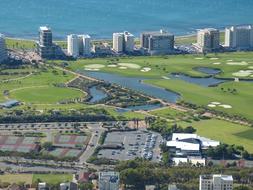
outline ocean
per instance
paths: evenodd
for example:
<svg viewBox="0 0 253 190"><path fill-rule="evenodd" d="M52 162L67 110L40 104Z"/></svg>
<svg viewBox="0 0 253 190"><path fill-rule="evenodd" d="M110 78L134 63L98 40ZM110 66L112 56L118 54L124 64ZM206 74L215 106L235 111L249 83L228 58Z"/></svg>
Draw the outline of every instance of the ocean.
<svg viewBox="0 0 253 190"><path fill-rule="evenodd" d="M113 32L128 31L138 36L143 31L165 29L177 35L185 35L193 33L197 29L207 27L214 27L222 29L226 26L241 24L253 24L253 0L0 0L0 32L10 37L25 38L36 38L39 25L47 25L51 27L54 33L54 37L58 39L64 39L67 34L76 33L85 33L89 34L94 38L111 38Z"/></svg>

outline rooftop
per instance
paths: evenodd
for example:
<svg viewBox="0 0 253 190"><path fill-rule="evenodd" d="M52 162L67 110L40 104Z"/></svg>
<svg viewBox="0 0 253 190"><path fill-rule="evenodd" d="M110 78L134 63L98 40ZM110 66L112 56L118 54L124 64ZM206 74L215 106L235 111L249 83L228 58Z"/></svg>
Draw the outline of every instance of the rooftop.
<svg viewBox="0 0 253 190"><path fill-rule="evenodd" d="M52 31L50 30L52 29L47 26L41 26L40 29L40 31Z"/></svg>

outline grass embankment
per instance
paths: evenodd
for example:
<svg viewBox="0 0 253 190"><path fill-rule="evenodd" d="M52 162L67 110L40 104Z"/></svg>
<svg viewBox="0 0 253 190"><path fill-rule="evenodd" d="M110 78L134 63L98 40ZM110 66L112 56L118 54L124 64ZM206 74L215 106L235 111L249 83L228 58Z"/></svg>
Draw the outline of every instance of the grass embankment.
<svg viewBox="0 0 253 190"><path fill-rule="evenodd" d="M45 182L51 185L55 185L60 183L72 181L72 174L3 174L5 175L0 175L0 181L2 182L6 182L11 184L14 183L21 183L30 184L38 182Z"/></svg>

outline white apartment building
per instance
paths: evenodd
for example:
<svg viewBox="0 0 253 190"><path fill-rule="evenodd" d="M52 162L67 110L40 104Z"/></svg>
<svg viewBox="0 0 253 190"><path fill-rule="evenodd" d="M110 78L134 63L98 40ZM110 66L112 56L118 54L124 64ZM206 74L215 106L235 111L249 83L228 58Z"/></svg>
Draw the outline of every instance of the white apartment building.
<svg viewBox="0 0 253 190"><path fill-rule="evenodd" d="M230 175L226 175L217 174L213 175L201 175L199 181L199 190L233 190L233 177Z"/></svg>
<svg viewBox="0 0 253 190"><path fill-rule="evenodd" d="M67 38L68 47L67 49L67 53L71 56L75 57L75 58L79 56L79 39L78 35L72 34L70 35L68 35Z"/></svg>
<svg viewBox="0 0 253 190"><path fill-rule="evenodd" d="M7 53L5 40L5 36L1 34L0 35L0 63L1 63L5 60L7 59Z"/></svg>
<svg viewBox="0 0 253 190"><path fill-rule="evenodd" d="M75 58L81 56L89 56L91 53L91 37L88 35L80 35L72 34L67 36L68 45L68 49L67 51L69 55L75 57Z"/></svg>
<svg viewBox="0 0 253 190"><path fill-rule="evenodd" d="M253 47L253 27L252 25L248 25L246 26L235 26L229 27L225 29L225 47L242 50L248 49L252 49Z"/></svg>
<svg viewBox="0 0 253 190"><path fill-rule="evenodd" d="M133 52L134 50L135 44L134 39L134 35L128 32L124 32L124 51L127 52Z"/></svg>
<svg viewBox="0 0 253 190"><path fill-rule="evenodd" d="M220 49L220 34L219 30L212 28L207 28L205 29L199 30L197 33L197 42L196 46L199 51L202 52L211 52L216 51Z"/></svg>
<svg viewBox="0 0 253 190"><path fill-rule="evenodd" d="M113 33L113 50L118 53L123 53L124 49L124 33Z"/></svg>
<svg viewBox="0 0 253 190"><path fill-rule="evenodd" d="M141 47L147 50L149 54L154 55L164 54L168 54L174 51L174 35L167 32L163 30L159 30L161 31L153 32L145 32L141 34Z"/></svg>
<svg viewBox="0 0 253 190"><path fill-rule="evenodd" d="M125 32L121 33L113 33L113 50L118 53L129 53L134 51L135 44L134 43L134 35L128 32Z"/></svg>
<svg viewBox="0 0 253 190"><path fill-rule="evenodd" d="M100 172L99 175L99 190L119 190L119 173L117 172Z"/></svg>
<svg viewBox="0 0 253 190"><path fill-rule="evenodd" d="M91 37L88 35L79 35L79 54L83 56L90 56L91 52Z"/></svg>

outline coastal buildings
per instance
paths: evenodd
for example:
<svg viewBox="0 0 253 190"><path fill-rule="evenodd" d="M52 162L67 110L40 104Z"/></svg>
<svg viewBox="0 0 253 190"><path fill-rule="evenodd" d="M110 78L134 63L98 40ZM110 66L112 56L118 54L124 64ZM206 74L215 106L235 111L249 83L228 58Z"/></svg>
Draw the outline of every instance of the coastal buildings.
<svg viewBox="0 0 253 190"><path fill-rule="evenodd" d="M119 190L119 173L117 172L100 172L99 175L99 190Z"/></svg>
<svg viewBox="0 0 253 190"><path fill-rule="evenodd" d="M0 64L7 59L7 52L6 48L5 39L4 35L0 34Z"/></svg>
<svg viewBox="0 0 253 190"><path fill-rule="evenodd" d="M232 190L233 188L233 177L230 175L223 175L219 174L217 175L201 175L199 181L199 190Z"/></svg>
<svg viewBox="0 0 253 190"><path fill-rule="evenodd" d="M67 36L67 41L68 45L67 52L70 56L72 56L76 58L80 56L90 56L91 52L91 37L88 35L80 35L72 34Z"/></svg>
<svg viewBox="0 0 253 190"><path fill-rule="evenodd" d="M145 49L149 54L153 55L168 54L173 52L174 50L174 35L167 32L163 30L161 30L157 32L146 32L142 33L140 39L141 43L141 47Z"/></svg>
<svg viewBox="0 0 253 190"><path fill-rule="evenodd" d="M51 28L50 28L46 26L43 26L39 28L39 41L37 43L37 53L43 58L50 59L55 58L56 54L56 46L53 42L53 37L52 33Z"/></svg>
<svg viewBox="0 0 253 190"><path fill-rule="evenodd" d="M122 33L113 33L113 50L117 53L130 53L134 51L134 45L135 47L134 40L134 35L128 32L124 32Z"/></svg>
<svg viewBox="0 0 253 190"><path fill-rule="evenodd" d="M67 53L71 56L75 57L75 58L79 56L79 39L78 35L72 34L70 35L68 35L67 38L67 42L68 46L67 49Z"/></svg>
<svg viewBox="0 0 253 190"><path fill-rule="evenodd" d="M207 28L205 29L199 30L197 33L197 41L196 48L197 48L199 52L214 52L219 50L220 48L220 34L219 30L212 28Z"/></svg>
<svg viewBox="0 0 253 190"><path fill-rule="evenodd" d="M235 26L229 27L225 29L225 47L238 50L248 50L253 49L253 26L251 25L247 25L243 26Z"/></svg>

